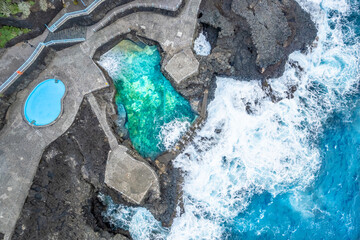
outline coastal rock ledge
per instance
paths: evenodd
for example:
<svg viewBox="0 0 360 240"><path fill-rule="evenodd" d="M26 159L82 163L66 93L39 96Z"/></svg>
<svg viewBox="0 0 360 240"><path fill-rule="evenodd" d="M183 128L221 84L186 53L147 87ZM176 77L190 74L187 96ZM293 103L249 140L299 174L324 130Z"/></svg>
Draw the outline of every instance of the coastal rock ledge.
<svg viewBox="0 0 360 240"><path fill-rule="evenodd" d="M312 44L316 37L317 31L316 27L309 14L294 0L208 0L202 2L198 16L199 22L211 45L212 49L211 54L206 57L200 57L200 75L197 77L203 79L212 78L212 74L224 76L229 76L244 80L259 79L266 79L272 77L278 77L282 75L284 71L284 67L289 55L293 52L299 50L304 51Z"/></svg>

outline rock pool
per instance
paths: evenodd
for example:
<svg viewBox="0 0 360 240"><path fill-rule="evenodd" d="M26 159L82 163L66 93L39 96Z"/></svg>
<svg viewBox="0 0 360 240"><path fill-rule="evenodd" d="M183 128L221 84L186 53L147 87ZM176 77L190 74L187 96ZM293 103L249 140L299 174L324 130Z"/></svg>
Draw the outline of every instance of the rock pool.
<svg viewBox="0 0 360 240"><path fill-rule="evenodd" d="M136 150L144 157L156 158L162 152L171 148L190 125L195 117L187 100L177 93L170 83L162 74L160 68L161 56L156 46L152 46L137 44L129 40L123 40L108 52L101 56L99 63L108 73L113 80L116 90L116 94L115 101L118 108L119 118L122 114L121 109L125 108L127 115L127 121L125 126L129 133L129 136Z"/></svg>

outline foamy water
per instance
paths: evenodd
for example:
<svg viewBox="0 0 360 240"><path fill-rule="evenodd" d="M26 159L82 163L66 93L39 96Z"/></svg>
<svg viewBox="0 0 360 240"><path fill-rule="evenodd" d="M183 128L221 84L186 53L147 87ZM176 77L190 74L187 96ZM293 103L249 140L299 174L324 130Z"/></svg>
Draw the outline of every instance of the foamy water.
<svg viewBox="0 0 360 240"><path fill-rule="evenodd" d="M345 15L349 8L345 1L322 1L321 7L318 1L303 1L299 3L306 9L310 11L319 31L318 47L305 54L294 52L288 61L297 62L303 71L291 67L288 63L284 76L269 81L278 96L285 97L290 86L298 87L293 99L284 99L274 104L261 88L258 81L243 82L218 77L215 98L208 108L208 120L192 144L174 162L176 167L180 168L185 172L184 187L184 205L185 213L175 220L168 239L224 239L224 223L230 221L240 213L246 211L254 196L266 191L273 196L290 191L302 191L313 184L321 165L318 149L316 145L316 137L329 113L342 107L344 95L352 91L354 86L358 82L359 44L345 46L340 24L331 29L325 12L333 8ZM339 22L340 14L329 21ZM252 114L246 112L246 106L250 106ZM202 237L193 237L195 233Z"/></svg>
<svg viewBox="0 0 360 240"><path fill-rule="evenodd" d="M167 149L165 150L171 150L180 139L183 134L188 130L191 124L189 121L181 121L178 119L174 119L174 120L161 126L161 130L159 136L161 140L162 145Z"/></svg>
<svg viewBox="0 0 360 240"><path fill-rule="evenodd" d="M211 46L203 32L200 32L199 36L195 39L194 44L194 51L195 51L197 55L204 56L206 56L210 54L211 50Z"/></svg>
<svg viewBox="0 0 360 240"><path fill-rule="evenodd" d="M259 210L259 218L255 219L236 218L241 214L248 213L250 206L257 197L268 194L271 200L281 195L290 194L287 207L301 216L298 221L325 213L320 206L316 206L310 195L302 194L313 187L322 166L321 153L318 142L326 121L333 112L348 108L345 100L347 95L351 95L359 81L359 42L344 44L349 38L356 39L352 30L344 31L343 18L351 9L345 0L315 1L299 1L300 5L310 13L318 29L317 47L309 50L306 54L298 52L291 54L289 61L299 67L287 63L283 77L268 80L275 94L281 101L274 104L261 87L259 81L242 82L229 78L217 78L217 86L214 100L208 105L208 118L203 128L199 131L192 144L187 147L185 151L174 160L174 165L184 171L183 196L183 212L179 210L171 228L164 238L171 239L234 239L233 232L241 233L255 231L255 235L260 239L274 239L265 234L270 231L281 234L282 229L271 229L271 221L264 227L256 228L266 211ZM287 99L289 89L295 86L297 90L291 99ZM158 226L148 231L153 232L163 228ZM267 206L273 204L272 200L261 205ZM137 237L130 231L134 239L147 239ZM353 222L346 227L354 229ZM291 235L279 235L286 239ZM285 209L276 209L280 212Z"/></svg>

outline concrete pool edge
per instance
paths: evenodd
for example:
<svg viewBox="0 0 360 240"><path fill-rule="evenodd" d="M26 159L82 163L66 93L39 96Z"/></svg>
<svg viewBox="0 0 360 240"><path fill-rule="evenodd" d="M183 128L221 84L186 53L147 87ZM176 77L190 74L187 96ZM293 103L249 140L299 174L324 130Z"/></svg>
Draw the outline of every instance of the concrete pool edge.
<svg viewBox="0 0 360 240"><path fill-rule="evenodd" d="M46 79L42 81L41 81L32 88L31 89L26 95L27 96L24 101L23 100L21 114L24 121L30 126L34 128L43 128L48 127L55 124L61 117L63 115L64 109L64 100L67 95L68 90L67 89L67 85L62 81L56 77L55 77L51 79ZM65 88L64 94L63 95L60 100L61 109L59 115L53 121L48 124L42 125L34 125L30 123L27 119L25 115L25 109L26 103L28 99L36 88L41 84L49 80L56 80L60 81L64 84Z"/></svg>

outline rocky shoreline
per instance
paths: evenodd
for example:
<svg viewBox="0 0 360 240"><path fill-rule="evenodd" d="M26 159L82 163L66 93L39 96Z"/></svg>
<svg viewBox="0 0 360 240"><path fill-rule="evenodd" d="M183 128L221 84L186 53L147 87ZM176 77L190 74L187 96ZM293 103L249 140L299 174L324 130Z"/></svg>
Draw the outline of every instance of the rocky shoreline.
<svg viewBox="0 0 360 240"><path fill-rule="evenodd" d="M182 95L189 99L196 98L199 102L202 91L207 88L211 91L209 95L211 100L216 87L215 80L216 76L229 77L244 81L253 80L258 80L266 82L267 79L279 77L283 74L288 56L295 51L306 51L316 38L317 30L308 13L303 10L295 0L279 1L250 1L247 6L243 0L205 0L200 6L198 17L199 26L198 32L204 31L212 48L211 54L207 56L197 56L200 66L198 75L187 80L185 84L177 89ZM265 21L268 26L260 27Z"/></svg>
<svg viewBox="0 0 360 240"><path fill-rule="evenodd" d="M54 237L61 239L123 239L130 238L129 233L120 229L114 229L107 223L103 221L101 214L105 208L98 198L98 193L102 193L111 196L114 201L129 206L135 206L122 198L121 194L106 186L104 182L105 169L108 151L110 150L106 137L87 100L85 99L74 122L67 132L47 147L43 154L35 177L19 219L12 239L50 239ZM158 162L155 167L160 178L162 195L161 200L152 199L150 194L142 205L151 211L154 216L166 226L170 226L174 216L179 194L179 184L182 178L178 169L173 168L170 161L165 167L165 162Z"/></svg>
<svg viewBox="0 0 360 240"><path fill-rule="evenodd" d="M97 197L100 192L110 196L115 202L130 206L135 206L122 198L121 194L107 187L104 182L105 167L108 153L110 149L106 136L85 97L73 125L64 134L48 146L43 154L35 177L17 224L13 239L131 239L129 232L113 228L103 220L101 213L105 207ZM178 92L192 103L194 109L198 114L205 90L209 90L209 100L213 98L216 87L215 76L225 76L247 81L256 79L262 81L263 87L271 90L271 86L266 84L267 79L281 76L290 53L297 50L304 51L312 44L316 37L317 30L309 15L294 0L261 2L257 1L247 2L240 0L204 0L201 4L198 16L198 32L204 31L212 47L211 55L207 56L195 56L200 63L199 74L188 79L179 85L172 83ZM153 162L142 159L139 155L135 156L138 160L148 162L159 176L161 189L161 200L152 198L150 193L141 206L146 207L165 227L170 227L176 213L176 207L181 198L182 173L172 165L172 160L175 156L170 153L166 153ZM107 119L115 133L119 132L112 116L116 115L114 108L114 86L94 93L98 103L108 105ZM5 122L6 111L16 97L16 91L11 96L0 99L0 131ZM123 38L139 40L135 33L112 40L94 54L94 61ZM119 136L117 141L133 150L129 138ZM151 40L140 38L147 44L158 44ZM161 54L164 61L164 52L158 47ZM39 69L46 67L45 61ZM104 73L110 83L113 81ZM295 87L288 91L297 91ZM37 70L32 74L38 74Z"/></svg>

